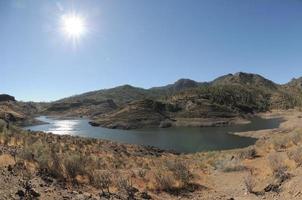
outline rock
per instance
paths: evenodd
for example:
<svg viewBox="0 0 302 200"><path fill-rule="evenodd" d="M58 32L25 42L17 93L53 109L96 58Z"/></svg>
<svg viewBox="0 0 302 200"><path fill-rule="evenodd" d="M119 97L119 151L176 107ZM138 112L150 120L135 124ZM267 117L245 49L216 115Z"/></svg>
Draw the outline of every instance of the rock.
<svg viewBox="0 0 302 200"><path fill-rule="evenodd" d="M280 185L276 184L269 184L268 186L264 188L264 191L267 192L278 192L279 190Z"/></svg>
<svg viewBox="0 0 302 200"><path fill-rule="evenodd" d="M87 198L92 198L92 194L86 192L84 193L82 194Z"/></svg>
<svg viewBox="0 0 302 200"><path fill-rule="evenodd" d="M20 197L24 197L25 196L25 192L22 190L18 190L16 194Z"/></svg>
<svg viewBox="0 0 302 200"><path fill-rule="evenodd" d="M16 101L14 97L6 94L0 94L0 102L7 101Z"/></svg>
<svg viewBox="0 0 302 200"><path fill-rule="evenodd" d="M159 128L168 128L172 126L172 123L169 121L162 121L159 126Z"/></svg>
<svg viewBox="0 0 302 200"><path fill-rule="evenodd" d="M92 126L96 126L95 127L99 126L99 124L95 122L91 121L88 123Z"/></svg>
<svg viewBox="0 0 302 200"><path fill-rule="evenodd" d="M8 171L12 172L13 171L13 167L10 165L8 165L8 169L7 167Z"/></svg>
<svg viewBox="0 0 302 200"><path fill-rule="evenodd" d="M152 197L146 192L142 192L141 194L141 198L148 200L152 199Z"/></svg>
<svg viewBox="0 0 302 200"><path fill-rule="evenodd" d="M32 188L32 189L29 190L29 193L32 195L30 196L36 197L40 197L41 196L39 192L38 192Z"/></svg>
<svg viewBox="0 0 302 200"><path fill-rule="evenodd" d="M77 195L80 193L76 191L72 191L72 194Z"/></svg>

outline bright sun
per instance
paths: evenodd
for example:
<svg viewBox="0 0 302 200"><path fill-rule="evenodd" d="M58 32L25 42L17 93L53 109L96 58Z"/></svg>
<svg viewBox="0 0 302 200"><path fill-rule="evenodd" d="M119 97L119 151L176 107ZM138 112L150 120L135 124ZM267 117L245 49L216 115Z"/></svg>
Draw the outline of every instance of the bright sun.
<svg viewBox="0 0 302 200"><path fill-rule="evenodd" d="M86 27L84 18L79 15L75 14L76 13L72 13L70 14L66 14L61 17L61 27L64 33L70 38L74 40L76 40L78 39L86 33Z"/></svg>

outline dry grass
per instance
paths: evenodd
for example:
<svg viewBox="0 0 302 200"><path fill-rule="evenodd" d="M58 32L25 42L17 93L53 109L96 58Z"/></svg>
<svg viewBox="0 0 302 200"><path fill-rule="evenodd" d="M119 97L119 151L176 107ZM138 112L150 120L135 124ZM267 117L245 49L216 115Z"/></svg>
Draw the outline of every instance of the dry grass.
<svg viewBox="0 0 302 200"><path fill-rule="evenodd" d="M55 178L59 182L72 186L80 186L85 184L100 190L101 196L106 197L110 196L112 191L117 191L126 198L132 198L136 193L138 188L144 191L150 191L154 189L161 192L172 191L188 187L191 183L194 177L190 167L191 163L187 160L181 159L177 159L171 154L161 152L160 154L155 150L134 146L121 145L105 141L92 139L84 139L79 137L63 136L33 132L18 130L5 130L0 126L2 131L0 135L0 144L11 144L13 147L23 149L16 154L17 161L23 165L33 167L39 175ZM143 180L145 187L137 184L142 182Z"/></svg>
<svg viewBox="0 0 302 200"><path fill-rule="evenodd" d="M168 192L173 190L175 186L175 179L169 174L163 171L159 170L155 173L156 188L154 188L158 191L166 191Z"/></svg>
<svg viewBox="0 0 302 200"><path fill-rule="evenodd" d="M241 161L242 160L234 157L225 157L227 158L223 158L216 160L216 161L214 165L215 169L216 169L223 172L227 172L242 171L246 170L246 168Z"/></svg>
<svg viewBox="0 0 302 200"><path fill-rule="evenodd" d="M241 151L240 150L239 157L241 159L253 159L257 157L257 152L255 147L248 147L248 148Z"/></svg>
<svg viewBox="0 0 302 200"><path fill-rule="evenodd" d="M112 197L112 193L118 192L124 198L130 198L137 195L137 189L141 191L147 191L156 194L166 193L179 195L182 191L190 191L191 185L200 185L207 183L207 179L215 169L222 176L229 172L235 172L239 174L244 175L247 169L255 169L255 173L246 177L244 183L249 193L255 193L255 188L259 189L264 188L268 184L259 185L262 175L272 175L274 182L270 180L265 180L269 183L273 183L278 185L289 178L289 174L294 167L302 165L301 131L295 131L273 135L271 137L259 139L255 146L244 149L231 151L199 153L187 155L176 155L164 153L160 153L135 146L127 145L120 145L110 142L92 139L85 139L77 137L61 136L23 131L12 129L8 130L4 127L0 127L0 143L22 149L16 155L17 163L31 163L39 173L43 173L56 179L60 182L79 187L84 185L95 188L104 197ZM255 166L259 160L270 164L265 166ZM289 159L292 165L288 164ZM288 155L285 160L284 155Z"/></svg>
<svg viewBox="0 0 302 200"><path fill-rule="evenodd" d="M295 161L295 162L299 167L302 166L302 147L297 147L299 148L296 148L292 150L288 153L289 158Z"/></svg>

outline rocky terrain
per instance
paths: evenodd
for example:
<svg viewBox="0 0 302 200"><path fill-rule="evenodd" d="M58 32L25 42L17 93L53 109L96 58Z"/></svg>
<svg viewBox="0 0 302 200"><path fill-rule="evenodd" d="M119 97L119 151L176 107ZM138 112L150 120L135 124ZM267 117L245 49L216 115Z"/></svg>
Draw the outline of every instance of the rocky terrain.
<svg viewBox="0 0 302 200"><path fill-rule="evenodd" d="M159 100L164 98L169 95L173 94L176 92L190 88L198 87L200 83L191 80L185 79L181 79L173 84L162 87L158 87L149 89L145 89L134 87L129 85L125 85L114 88L95 91L73 96L68 98L66 98L50 103L45 109L43 113L50 115L78 116L86 116L91 117L99 115L113 111L134 101L140 100L148 98L153 100L157 99Z"/></svg>
<svg viewBox="0 0 302 200"><path fill-rule="evenodd" d="M297 200L302 198L302 170L301 166L302 148L302 128L301 124L302 114L299 110L290 110L286 111L275 111L261 115L265 117L283 117L284 121L278 129L243 133L239 133L243 136L251 136L259 138L255 145L242 149L224 151L204 152L189 154L176 154L149 147L142 147L134 145L127 145L101 140L24 131L14 126L7 126L6 122L0 120L0 199L95 199L152 199L159 200L164 199L229 200L233 199L238 200L279 199L283 200L292 199Z"/></svg>
<svg viewBox="0 0 302 200"><path fill-rule="evenodd" d="M149 89L149 92L154 94L157 90L166 91L164 96L158 94L153 96L160 96L160 98L151 98L151 95L145 97L119 106L115 109L92 117L93 121L91 124L98 125L109 128L115 128L130 129L146 127L194 126L207 126L224 125L234 122L238 117L243 119L252 114L268 111L272 109L289 109L297 106L301 106L302 100L302 93L298 83L299 79L291 81L290 83L283 85L279 85L259 75L243 73L238 73L220 77L209 83L199 83L187 80L180 80L173 85L169 85L165 87ZM210 121L214 123L207 123Z"/></svg>
<svg viewBox="0 0 302 200"><path fill-rule="evenodd" d="M40 110L42 106L37 103L29 102L24 102L16 101L14 97L9 95L3 94L1 95L0 96L0 119L2 119L8 122L23 126L36 123L40 123L38 121L34 119L35 114L39 113L39 109Z"/></svg>
<svg viewBox="0 0 302 200"><path fill-rule="evenodd" d="M242 73L225 75L209 83L199 83L194 81L183 79L171 85L148 89L139 89L128 85L115 88L88 93L49 103L20 102L10 95L0 95L0 199L139 199L178 199L219 200L302 199L302 144L301 79L295 79L284 85L278 85L258 75ZM179 154L160 150L155 148L121 144L103 140L83 138L64 135L56 135L22 130L17 126L32 123L33 116L47 114L62 116L89 116L92 120L91 125L125 129L152 127L189 126L222 126L232 123L238 123L248 116L257 115L264 117L281 117L285 120L278 129L264 130L242 133L232 133L246 137L253 137L258 139L255 145L246 148L225 151L203 152L191 154Z"/></svg>
<svg viewBox="0 0 302 200"><path fill-rule="evenodd" d="M128 85L121 86L114 88L95 91L73 96L53 102L47 103L19 102L15 98L7 95L0 96L0 118L8 118L16 123L26 125L36 122L32 119L36 115L53 115L59 117L86 117L91 119L91 125L122 129L133 129L151 127L160 127L165 128L173 126L220 126L244 120L250 116L260 112L265 112L274 109L287 109L302 106L302 78L294 79L288 83L283 85L277 84L259 75L239 72L239 73L226 75L209 82L198 82L187 79L181 79L172 84L161 87L156 87L148 89L139 88Z"/></svg>

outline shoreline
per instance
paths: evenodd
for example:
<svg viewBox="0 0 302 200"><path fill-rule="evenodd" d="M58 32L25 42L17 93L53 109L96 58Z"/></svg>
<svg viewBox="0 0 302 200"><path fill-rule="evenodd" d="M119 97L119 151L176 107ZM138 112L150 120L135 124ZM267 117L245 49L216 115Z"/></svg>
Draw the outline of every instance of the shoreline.
<svg viewBox="0 0 302 200"><path fill-rule="evenodd" d="M66 134L60 136L77 137L79 137L85 139L93 139L102 140L110 142L113 142L122 145L134 145L139 146L145 148L154 148L167 152L172 152L178 154L192 154L205 152L218 151L223 151L240 149L245 148L249 146L254 145L254 143L249 145L245 147L238 147L221 149L211 150L212 149L189 152L183 152L171 149L168 149L157 147L153 145L133 144L129 142L118 141L116 140L103 138L93 137L81 136ZM238 117L234 119L232 117L231 121L233 122L223 126L206 126L209 127L227 127L235 125L247 124L251 123L251 120L246 118L240 118ZM247 132L241 132L239 133L225 133L228 134L237 135L237 136L257 139L259 138L252 136L254 135L248 135ZM83 119L85 118L68 117L67 119L66 117L62 118L57 116L43 116L49 118L56 120L73 119ZM49 134L58 135L51 132L35 131L31 131L34 132L42 132L46 134ZM259 132L264 131L266 132L272 129L267 129L263 130L259 130L261 131ZM182 126L185 127L201 127L199 126ZM30 130L25 128L28 128L26 127L21 127L25 130ZM260 131L248 131L254 133L254 132L258 132ZM42 124L47 124L47 122L43 123L39 123ZM173 127L176 128L180 128L181 126L177 127ZM262 116L258 115L254 115L260 117ZM204 120L208 120L210 119L206 119ZM251 115L250 118L252 117Z"/></svg>
<svg viewBox="0 0 302 200"><path fill-rule="evenodd" d="M255 115L265 119L274 119L278 118L282 119L282 122L280 123L278 128L271 129L267 129L255 131L238 132L230 133L231 134L243 137L248 137L258 139L271 137L272 135L280 133L286 131L291 131L294 129L298 128L302 128L302 124L299 121L300 117L302 117L302 112L301 112L296 109L291 109L287 110L273 110L269 112L261 113L257 113L259 114Z"/></svg>
<svg viewBox="0 0 302 200"><path fill-rule="evenodd" d="M253 191L262 192L265 199L276 199L275 197L282 199L290 199L300 191L302 169L290 156L295 150L299 150L302 144L302 132L290 131L292 127L301 126L302 112L295 110L277 111L259 114L268 118L279 117L284 117L284 121L275 129L252 131L256 135L262 131L267 133L254 144L247 147L224 150L207 151L177 154L156 148L139 145L125 144L108 140L66 135L58 135L35 131L23 131L19 133L12 126L11 133L4 138L0 145L4 153L1 157L3 166L10 165L10 167L3 168L2 179L9 178L9 183L2 182L3 191L13 195L24 186L17 184L22 177L23 170L33 171L33 188L40 194L42 199L48 199L48 194L58 198L63 195L75 199L79 192L95 197L99 196L100 188L94 188L94 175L89 172L107 172L112 175L113 182L110 190L115 194L120 194L118 190L120 177L126 178L130 177L134 187L138 189L140 195L145 191L155 200L164 199L171 200L177 198L165 190L158 191L161 187L156 176L160 173L165 177L173 178L173 172L178 169L179 163L184 163L188 170L194 177L188 182L198 187L188 193L182 193L181 199L246 199L257 200L255 194L248 191L245 182L250 173L253 173L252 179L255 183ZM287 172L295 175L278 185L280 192L276 193L266 190L274 181L274 172L269 164L274 156L280 157L287 167ZM85 165L70 179L70 174L65 170L59 170L49 165L47 169L55 169L63 178L53 178L48 173L38 170L45 165L44 156L52 161L57 160L64 169L68 169L68 163L76 160L78 166ZM13 157L16 150L18 161L24 164L25 169L19 169ZM183 187L176 184L182 179L174 179L170 186L172 188ZM16 172L20 172L21 175L10 176L9 168ZM45 177L52 180L51 185L44 181ZM89 157L87 165L80 159ZM298 187L287 187L294 184L298 182ZM30 152L29 156L24 156L24 152ZM67 184L67 188L62 188L62 184ZM44 191L51 188L52 192ZM56 157L52 157L54 150ZM75 181L80 184L73 185ZM42 150L43 154L38 154ZM295 199L300 199L301 195Z"/></svg>

